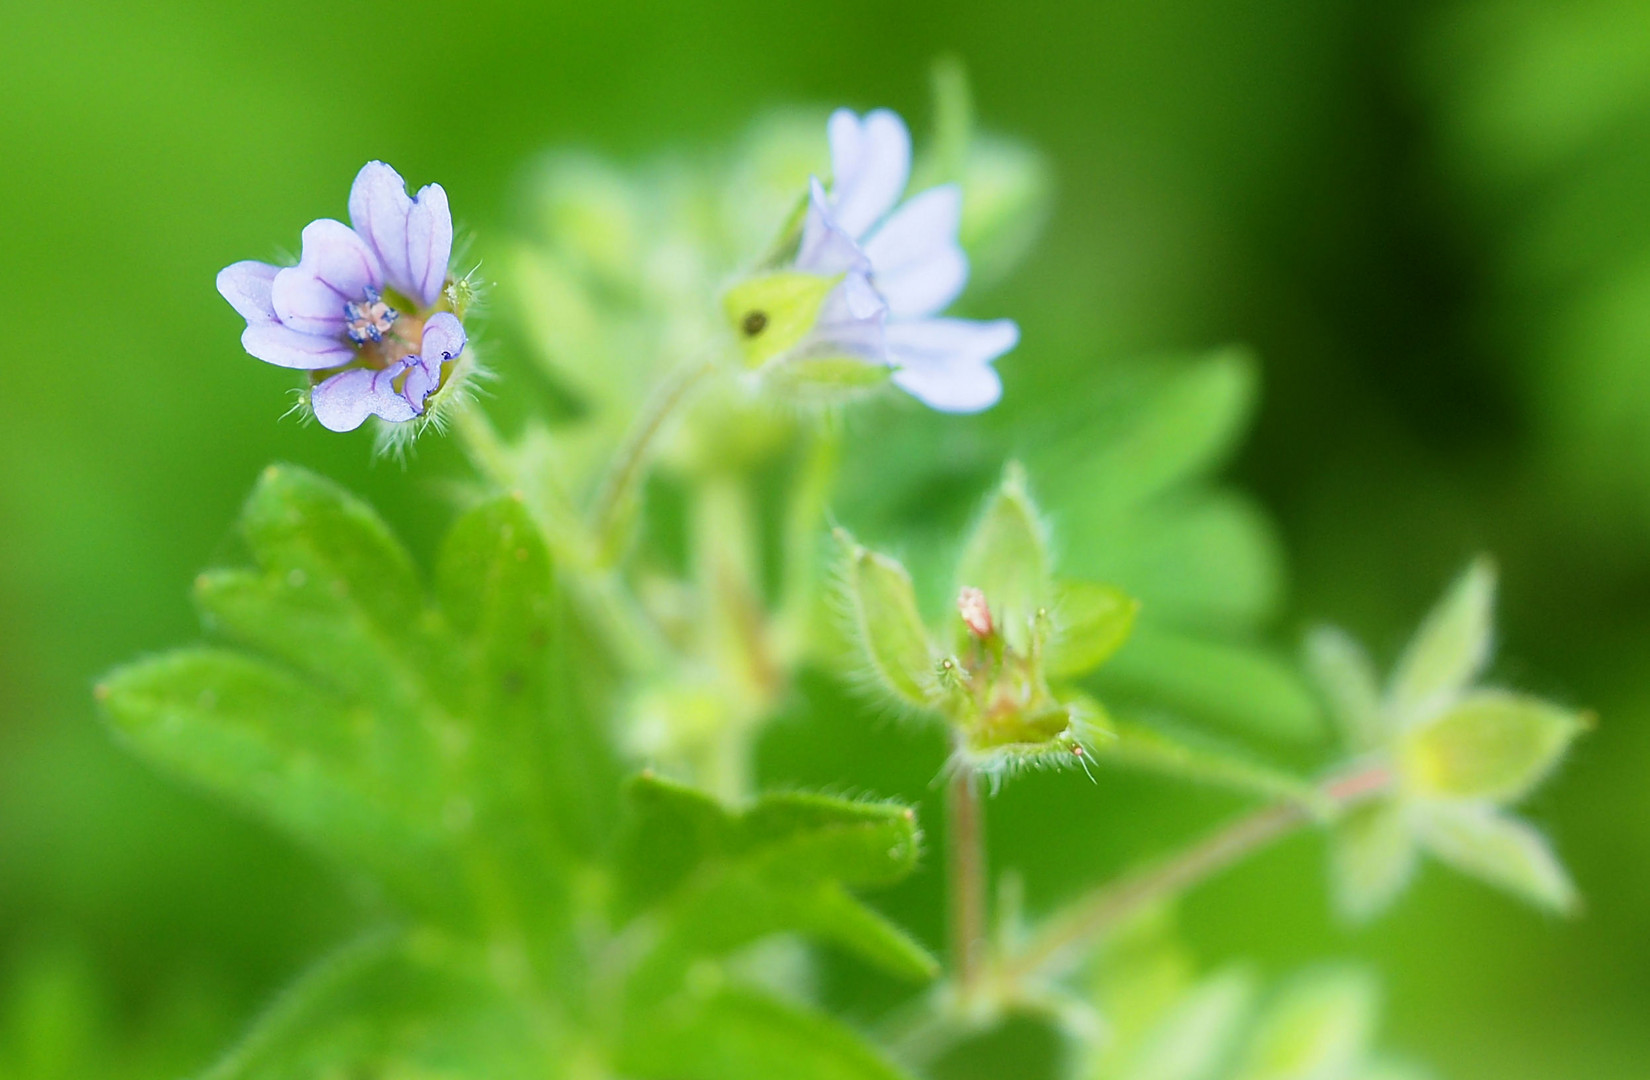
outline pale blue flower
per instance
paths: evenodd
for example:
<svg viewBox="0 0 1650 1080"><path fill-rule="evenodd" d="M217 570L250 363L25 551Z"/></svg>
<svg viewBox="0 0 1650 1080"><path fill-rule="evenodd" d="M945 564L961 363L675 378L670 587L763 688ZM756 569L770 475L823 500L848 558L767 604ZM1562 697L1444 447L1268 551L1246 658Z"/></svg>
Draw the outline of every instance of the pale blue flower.
<svg viewBox="0 0 1650 1080"><path fill-rule="evenodd" d="M457 316L439 309L448 275L454 233L446 194L439 185L428 185L409 198L403 178L383 162L371 162L358 173L348 200L351 227L330 219L315 220L303 230L299 264L283 268L256 261L237 262L219 272L216 288L248 323L241 342L250 355L275 365L316 372L309 402L319 423L335 432L353 430L372 414L389 421L406 421L423 413L427 397L440 387L446 367L461 354L467 338Z"/></svg>
<svg viewBox="0 0 1650 1080"><path fill-rule="evenodd" d="M1001 398L1001 382L991 362L1018 344L1018 326L1011 320L978 321L937 317L965 288L970 267L957 239L961 213L961 190L954 185L938 186L899 203L910 176L911 144L906 126L897 114L881 108L860 117L845 108L832 114L828 126L834 180L829 192L814 178L796 268L805 272L843 277L825 301L811 339L800 348L811 353L841 352L892 367L894 383L935 409L952 412L974 412L988 408Z"/></svg>

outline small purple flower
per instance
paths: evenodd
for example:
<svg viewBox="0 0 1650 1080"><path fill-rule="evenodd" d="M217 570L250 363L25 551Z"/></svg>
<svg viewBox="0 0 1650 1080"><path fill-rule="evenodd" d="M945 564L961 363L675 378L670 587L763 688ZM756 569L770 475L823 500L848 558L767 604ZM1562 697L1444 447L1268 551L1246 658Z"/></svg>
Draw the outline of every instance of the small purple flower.
<svg viewBox="0 0 1650 1080"><path fill-rule="evenodd" d="M296 266L282 268L253 260L228 265L217 277L217 289L248 323L241 342L248 353L271 364L313 372L310 404L319 423L333 431L354 430L371 414L396 423L419 416L467 342L458 314L442 309L453 240L451 216L445 191L433 183L409 198L403 178L383 162L370 162L357 175L348 202L351 227L330 219L315 220L303 230L301 258Z"/></svg>
<svg viewBox="0 0 1650 1080"><path fill-rule="evenodd" d="M931 188L896 206L909 180L912 143L900 116L882 108L862 117L840 108L827 124L834 173L831 192L813 178L796 269L843 279L824 302L810 341L803 346L810 352L840 352L894 368L893 382L936 410L964 413L987 409L1001 398L1001 381L990 363L1018 343L1018 327L1012 320L978 321L936 317L963 291L970 269L957 239L961 216L961 192L954 184Z"/></svg>

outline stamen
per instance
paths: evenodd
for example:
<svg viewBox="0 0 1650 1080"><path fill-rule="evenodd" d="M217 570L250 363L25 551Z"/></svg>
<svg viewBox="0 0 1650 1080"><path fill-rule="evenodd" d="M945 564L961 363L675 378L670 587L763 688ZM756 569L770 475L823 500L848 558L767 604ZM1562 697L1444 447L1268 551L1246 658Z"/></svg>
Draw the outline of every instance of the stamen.
<svg viewBox="0 0 1650 1080"><path fill-rule="evenodd" d="M398 312L387 305L382 299L378 290L369 286L364 288L365 302L347 302L345 309L348 338L359 346L370 342L379 343L399 316Z"/></svg>

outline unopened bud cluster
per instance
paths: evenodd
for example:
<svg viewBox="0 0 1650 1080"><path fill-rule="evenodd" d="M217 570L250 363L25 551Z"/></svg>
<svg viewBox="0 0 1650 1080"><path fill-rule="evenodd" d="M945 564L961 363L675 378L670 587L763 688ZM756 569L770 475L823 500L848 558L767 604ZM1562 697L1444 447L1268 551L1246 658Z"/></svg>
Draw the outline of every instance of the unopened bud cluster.
<svg viewBox="0 0 1650 1080"><path fill-rule="evenodd" d="M977 521L959 563L958 578L965 583L957 593L948 644L942 646L928 632L919 614L912 581L902 565L839 534L847 547L847 584L862 655L874 685L904 706L945 717L951 727L959 762L984 773L1079 762L1095 738L1106 735L1101 707L1067 683L1098 666L1125 642L1138 605L1118 590L1103 586L1054 581L1044 527L1018 467L1011 467Z"/></svg>

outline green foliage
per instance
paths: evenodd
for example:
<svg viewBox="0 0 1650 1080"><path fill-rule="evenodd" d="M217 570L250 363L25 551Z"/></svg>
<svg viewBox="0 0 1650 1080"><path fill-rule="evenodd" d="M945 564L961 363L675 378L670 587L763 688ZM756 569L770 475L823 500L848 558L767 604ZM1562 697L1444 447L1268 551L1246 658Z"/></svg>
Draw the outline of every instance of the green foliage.
<svg viewBox="0 0 1650 1080"><path fill-rule="evenodd" d="M854 1078L896 1075L875 1053L826 1017L753 997L716 966L744 946L774 933L799 932L839 945L908 978L930 978L935 965L923 948L846 891L896 882L916 865L920 836L909 808L800 794L768 795L738 814L689 789L646 776L629 784L621 812L619 764L609 747L610 665L583 630L579 607L564 591L537 526L517 498L488 499L458 518L440 551L431 604L404 551L367 506L312 475L288 467L268 470L247 504L241 527L258 566L203 575L197 593L210 627L243 648L189 647L114 672L98 692L114 725L139 753L258 814L383 888L392 923L303 977L211 1074L213 1080L310 1076L332 1070L392 1077L576 1075L609 1065L636 1076L752 1076L793 1055L808 1062L796 1075ZM595 1025L582 1012L611 997L619 1009Z"/></svg>
<svg viewBox="0 0 1650 1080"><path fill-rule="evenodd" d="M1059 532L1062 571L1071 577L1113 583L1141 602L1140 618L1129 643L1094 679L1103 693L1271 739L1308 742L1320 734L1319 709L1291 666L1260 643L1258 635L1275 613L1283 590L1282 556L1269 521L1250 501L1213 485L1210 476L1230 455L1250 420L1258 390L1254 359L1237 349L1153 365L1097 365L1092 373L1051 395L1030 427L1035 433L1023 454Z"/></svg>

